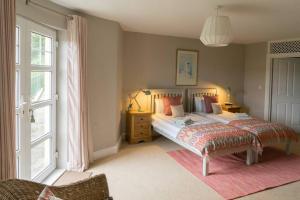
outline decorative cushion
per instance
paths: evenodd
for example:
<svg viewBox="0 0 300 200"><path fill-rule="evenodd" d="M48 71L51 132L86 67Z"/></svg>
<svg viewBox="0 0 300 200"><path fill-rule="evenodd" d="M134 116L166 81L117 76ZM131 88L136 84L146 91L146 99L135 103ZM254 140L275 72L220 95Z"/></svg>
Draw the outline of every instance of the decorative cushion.
<svg viewBox="0 0 300 200"><path fill-rule="evenodd" d="M184 117L184 109L182 104L180 105L173 105L175 106L171 105L172 118L173 117Z"/></svg>
<svg viewBox="0 0 300 200"><path fill-rule="evenodd" d="M202 112L206 113L206 109L205 105L204 98L201 100L202 108Z"/></svg>
<svg viewBox="0 0 300 200"><path fill-rule="evenodd" d="M203 97L196 97L194 98L195 108L195 112L204 112L203 105Z"/></svg>
<svg viewBox="0 0 300 200"><path fill-rule="evenodd" d="M171 106L171 105L175 106L173 105L180 105L181 103L181 96L177 96L173 97L169 96L170 97L165 97L163 98L164 108L164 114L166 115L170 115L168 116L172 115Z"/></svg>
<svg viewBox="0 0 300 200"><path fill-rule="evenodd" d="M220 104L218 103L211 103L213 112L215 114L222 114L222 108Z"/></svg>
<svg viewBox="0 0 300 200"><path fill-rule="evenodd" d="M38 200L62 200L62 199L55 197L55 196L52 192L48 186L46 186L41 193L38 198Z"/></svg>
<svg viewBox="0 0 300 200"><path fill-rule="evenodd" d="M211 113L213 112L212 107L212 105L210 104L214 103L218 103L218 96L209 96L205 95L203 96L205 105L206 113Z"/></svg>
<svg viewBox="0 0 300 200"><path fill-rule="evenodd" d="M155 113L164 113L164 106L163 99L155 99Z"/></svg>

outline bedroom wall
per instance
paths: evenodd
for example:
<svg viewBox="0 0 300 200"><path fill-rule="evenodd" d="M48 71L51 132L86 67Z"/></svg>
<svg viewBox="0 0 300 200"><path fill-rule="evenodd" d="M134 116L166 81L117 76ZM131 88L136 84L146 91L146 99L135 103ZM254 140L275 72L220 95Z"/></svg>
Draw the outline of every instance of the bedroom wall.
<svg viewBox="0 0 300 200"><path fill-rule="evenodd" d="M265 92L266 70L266 64L267 46L267 42L263 42L259 43L245 45L245 69L244 92L245 90L244 97L244 103L250 114L256 117L263 119L264 117L264 104Z"/></svg>
<svg viewBox="0 0 300 200"><path fill-rule="evenodd" d="M65 30L67 25L65 18L65 17L44 9L38 8L36 6L32 5L27 5L25 4L26 0L16 0L16 13L19 15L41 24L44 24L57 30ZM76 12L56 4L49 1L41 0L36 0L34 1L44 6L60 12L63 13L74 14L78 12Z"/></svg>
<svg viewBox="0 0 300 200"><path fill-rule="evenodd" d="M122 93L122 84L121 80L122 66L122 46L122 33L123 33L119 24L115 22L98 18L92 16L86 15L88 23L88 50L87 54L88 66L88 74L87 78L88 82L89 125L90 130L93 136L94 150L96 152L102 149L115 145L118 141L120 134L121 97Z"/></svg>
<svg viewBox="0 0 300 200"><path fill-rule="evenodd" d="M232 95L237 103L241 105L243 104L244 76L244 45L233 44L227 47L217 48L210 48L203 45L200 40L148 34L129 32L124 32L124 66L123 81L124 109L127 106L126 101L128 93L141 88L175 88L176 58L176 49L195 49L199 51L198 78L198 87L217 87L221 102L226 100L225 90L228 85L232 88Z"/></svg>

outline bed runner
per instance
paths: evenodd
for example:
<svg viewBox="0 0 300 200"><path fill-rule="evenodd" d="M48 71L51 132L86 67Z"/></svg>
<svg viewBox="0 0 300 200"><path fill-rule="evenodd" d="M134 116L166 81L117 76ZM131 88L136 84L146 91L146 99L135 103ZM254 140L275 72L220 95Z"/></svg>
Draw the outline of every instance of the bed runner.
<svg viewBox="0 0 300 200"><path fill-rule="evenodd" d="M214 123L206 124L200 124L190 125L183 128L181 130L177 136L177 139L187 144L192 146L201 152L202 156L208 156L212 153L217 153L218 151L223 152L225 151L232 152L233 149L238 149L247 146L252 146L256 149L256 141L255 137L250 132L231 126L218 122Z"/></svg>
<svg viewBox="0 0 300 200"><path fill-rule="evenodd" d="M236 120L234 120L229 123L229 125L248 131L252 133L258 137L258 141L260 142L263 147L271 143L278 142L285 142L289 140L296 141L298 141L298 138L296 132L292 129L284 125L277 123L273 123L258 119L254 118L250 119Z"/></svg>

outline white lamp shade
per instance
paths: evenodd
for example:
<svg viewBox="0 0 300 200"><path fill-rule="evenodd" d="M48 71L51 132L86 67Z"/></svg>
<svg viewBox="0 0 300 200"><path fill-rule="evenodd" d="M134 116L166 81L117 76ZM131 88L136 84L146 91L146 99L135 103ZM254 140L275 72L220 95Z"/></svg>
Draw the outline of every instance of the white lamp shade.
<svg viewBox="0 0 300 200"><path fill-rule="evenodd" d="M228 16L210 16L210 17L206 19L200 38L200 39L204 45L214 47L220 47L230 45L228 44L232 42L232 32L230 20Z"/></svg>

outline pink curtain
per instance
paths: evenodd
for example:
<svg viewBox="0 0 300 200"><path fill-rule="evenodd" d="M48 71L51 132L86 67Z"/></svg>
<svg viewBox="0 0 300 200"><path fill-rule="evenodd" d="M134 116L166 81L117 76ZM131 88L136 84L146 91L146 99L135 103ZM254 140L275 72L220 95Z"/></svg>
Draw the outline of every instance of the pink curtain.
<svg viewBox="0 0 300 200"><path fill-rule="evenodd" d="M83 171L88 168L90 160L92 162L92 154L93 150L92 146L91 137L88 130L88 116L86 79L87 73L87 24L85 19L79 16L73 15L72 18L68 20L67 28L68 42L68 51L67 82L67 96L68 112L67 117L68 145L68 170Z"/></svg>
<svg viewBox="0 0 300 200"><path fill-rule="evenodd" d="M15 61L15 45L16 17L16 13L15 0L0 0L0 180L4 180L14 178L16 177L16 158L15 135Z"/></svg>

